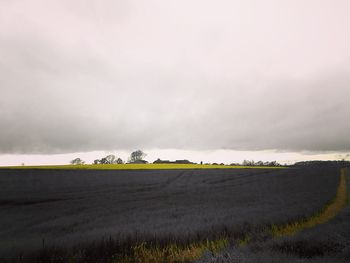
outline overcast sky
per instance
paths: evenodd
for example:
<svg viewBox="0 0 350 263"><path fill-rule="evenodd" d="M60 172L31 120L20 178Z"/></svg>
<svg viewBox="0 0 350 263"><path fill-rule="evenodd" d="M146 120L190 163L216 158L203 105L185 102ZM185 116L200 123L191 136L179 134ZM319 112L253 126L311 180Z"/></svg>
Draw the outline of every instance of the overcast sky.
<svg viewBox="0 0 350 263"><path fill-rule="evenodd" d="M197 0L146 0L142 1L74 0L0 0L0 163L7 164L19 156L40 156L43 160L58 154L104 152L126 152L140 148L153 153L157 151L176 157L187 152L189 158L208 158L219 151L223 159L239 159L237 152L263 153L290 153L309 156L346 156L350 151L350 15L350 1L346 0L219 0L215 1Z"/></svg>

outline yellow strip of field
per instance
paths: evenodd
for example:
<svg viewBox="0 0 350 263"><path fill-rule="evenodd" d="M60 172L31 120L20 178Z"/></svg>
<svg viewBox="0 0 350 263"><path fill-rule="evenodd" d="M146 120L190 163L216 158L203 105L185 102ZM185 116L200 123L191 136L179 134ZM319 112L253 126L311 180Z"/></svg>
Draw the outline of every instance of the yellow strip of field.
<svg viewBox="0 0 350 263"><path fill-rule="evenodd" d="M216 165L202 164L204 165L196 164L95 164L87 164L83 165L53 165L31 166L6 166L0 167L0 169L51 169L74 170L135 170L154 170L181 169L242 169L246 168L255 169L280 169L286 167L276 166L271 167L267 166L242 166L220 165Z"/></svg>
<svg viewBox="0 0 350 263"><path fill-rule="evenodd" d="M305 229L315 227L316 225L323 224L327 222L333 218L345 207L347 200L347 188L346 184L347 172L347 168L343 168L341 171L340 180L336 195L334 199L327 205L325 207L321 212L309 218L299 221L280 226L276 225L272 226L272 233L274 237L285 236L293 235Z"/></svg>

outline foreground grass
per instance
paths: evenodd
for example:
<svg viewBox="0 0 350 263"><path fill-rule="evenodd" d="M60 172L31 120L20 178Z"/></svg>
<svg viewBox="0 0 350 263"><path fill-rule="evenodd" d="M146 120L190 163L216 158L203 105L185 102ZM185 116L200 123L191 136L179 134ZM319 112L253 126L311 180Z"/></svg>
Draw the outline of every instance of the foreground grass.
<svg viewBox="0 0 350 263"><path fill-rule="evenodd" d="M282 169L286 167L254 166L242 166L220 165L213 165L205 164L207 165L193 164L96 164L98 165L90 164L86 164L84 165L57 165L23 166L4 166L0 167L0 169L46 169L51 170L49 169L57 170L55 169L70 170L131 170L154 170L189 169Z"/></svg>
<svg viewBox="0 0 350 263"><path fill-rule="evenodd" d="M207 240L203 242L199 243L195 243L185 246L181 246L173 244L170 244L164 247L156 247L148 246L145 242L133 247L131 254L122 257L113 261L115 263L150 263L165 262L170 263L191 262L198 259L206 252L217 253L227 246L228 242L227 239L217 239L219 240L211 241Z"/></svg>
<svg viewBox="0 0 350 263"><path fill-rule="evenodd" d="M99 263L187 263L192 262L202 257L204 253L209 253L215 255L227 246L228 242L226 238L218 238L212 241L206 239L189 242L184 242L178 241L174 242L162 240L147 241L137 241L132 239L124 242L120 242L114 239L105 240L99 242L68 249L56 247L44 247L39 253L30 255L23 258L20 256L17 258L13 258L9 261L3 261L14 263L14 262L43 263L61 263L65 262L74 263L86 263L90 262Z"/></svg>
<svg viewBox="0 0 350 263"><path fill-rule="evenodd" d="M340 181L335 198L319 213L309 218L284 225L280 226L272 225L272 232L273 236L277 237L282 236L288 236L293 235L305 229L314 227L317 225L326 223L333 218L345 207L347 200L347 190L346 186L347 168L341 169Z"/></svg>

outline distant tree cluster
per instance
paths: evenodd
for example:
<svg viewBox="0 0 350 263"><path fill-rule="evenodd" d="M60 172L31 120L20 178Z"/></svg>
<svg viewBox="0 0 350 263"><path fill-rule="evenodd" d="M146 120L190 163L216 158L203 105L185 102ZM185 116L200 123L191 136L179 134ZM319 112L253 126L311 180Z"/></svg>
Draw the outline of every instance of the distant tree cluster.
<svg viewBox="0 0 350 263"><path fill-rule="evenodd" d="M266 162L260 161L256 161L256 162L253 160L244 160L242 164L244 166L274 166L272 167L277 166L283 166L280 164L276 161Z"/></svg>
<svg viewBox="0 0 350 263"><path fill-rule="evenodd" d="M143 164L148 163L144 158L148 155L141 150L136 150L131 153L128 159L128 163L139 164ZM112 154L111 154L99 159L94 160L93 164L121 164L126 163L122 159ZM283 166L275 161L266 162L260 161L248 160L244 160L242 164L237 163L233 163L229 164L235 166L239 165L248 166ZM185 159L181 159L173 161L167 160L162 160L159 158L152 163L157 164L198 164ZM81 165L85 163L84 161L79 158L77 158L73 160L72 159L71 164L76 165ZM294 164L299 166L304 165L309 165L309 163L313 163L317 161L311 162L301 162ZM215 163L215 162L210 165L225 165L224 163ZM205 163L207 166L211 163ZM199 164L203 164L202 160Z"/></svg>
<svg viewBox="0 0 350 263"><path fill-rule="evenodd" d="M158 159L153 162L155 164L196 164L190 161L185 159L183 160L178 160L172 161L166 160L162 160L158 158Z"/></svg>
<svg viewBox="0 0 350 263"><path fill-rule="evenodd" d="M316 160L314 161L305 161L297 162L293 165L296 166L308 166L312 167L329 166L350 166L350 161L343 160L339 160L333 161L330 160L326 161Z"/></svg>
<svg viewBox="0 0 350 263"><path fill-rule="evenodd" d="M94 160L94 164L121 164L126 163L119 157L114 156L116 155L111 154L103 158ZM128 160L128 163L147 163L147 161L143 160L146 155L142 150L136 150L130 154L130 156Z"/></svg>
<svg viewBox="0 0 350 263"><path fill-rule="evenodd" d="M223 163L217 163L215 162L210 165L226 165Z"/></svg>
<svg viewBox="0 0 350 263"><path fill-rule="evenodd" d="M73 159L70 163L73 165L82 165L86 163L82 160L83 159L78 158Z"/></svg>
<svg viewBox="0 0 350 263"><path fill-rule="evenodd" d="M98 159L94 160L93 164L122 164L124 163L122 159L121 158L117 158L115 155L111 154L109 155L107 155L107 156L100 159Z"/></svg>
<svg viewBox="0 0 350 263"><path fill-rule="evenodd" d="M129 163L147 163L147 161L143 160L146 155L142 150L135 150L137 151L132 152L129 158Z"/></svg>

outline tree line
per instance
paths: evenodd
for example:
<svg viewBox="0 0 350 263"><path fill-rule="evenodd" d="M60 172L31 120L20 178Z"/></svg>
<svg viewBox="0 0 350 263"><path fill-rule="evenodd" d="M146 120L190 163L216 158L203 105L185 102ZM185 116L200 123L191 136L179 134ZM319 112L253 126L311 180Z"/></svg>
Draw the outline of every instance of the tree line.
<svg viewBox="0 0 350 263"><path fill-rule="evenodd" d="M148 155L141 150L138 150L131 153L127 161L122 160L121 158L114 155L110 154L100 159L93 160L93 164L97 165L98 164L115 164L134 163L138 163L142 164L148 163L144 158ZM250 166L283 166L276 161L265 162L261 161L245 160L241 163L232 163L229 165ZM157 164L198 164L185 159L181 160L170 161L168 160L161 160L159 158L152 163ZM86 163L80 158L76 158L70 162L73 165L82 165ZM204 163L207 165L226 165L223 163ZM203 165L203 162L198 163Z"/></svg>
<svg viewBox="0 0 350 263"><path fill-rule="evenodd" d="M108 155L100 159L95 159L92 163L96 165L99 164L124 164L125 162L121 158L111 154ZM148 162L143 159L146 155L142 150L138 150L131 153L127 163L146 163ZM81 158L76 158L69 162L73 165L81 165L85 164L85 160L84 162Z"/></svg>

